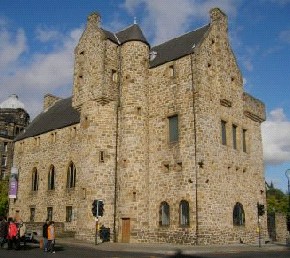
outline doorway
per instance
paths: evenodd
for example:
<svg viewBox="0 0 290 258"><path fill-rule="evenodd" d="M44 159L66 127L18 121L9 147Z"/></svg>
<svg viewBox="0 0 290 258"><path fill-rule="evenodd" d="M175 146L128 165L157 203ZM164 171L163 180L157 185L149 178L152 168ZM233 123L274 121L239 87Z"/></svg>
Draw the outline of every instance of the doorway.
<svg viewBox="0 0 290 258"><path fill-rule="evenodd" d="M130 241L130 218L122 218L122 243L129 243Z"/></svg>

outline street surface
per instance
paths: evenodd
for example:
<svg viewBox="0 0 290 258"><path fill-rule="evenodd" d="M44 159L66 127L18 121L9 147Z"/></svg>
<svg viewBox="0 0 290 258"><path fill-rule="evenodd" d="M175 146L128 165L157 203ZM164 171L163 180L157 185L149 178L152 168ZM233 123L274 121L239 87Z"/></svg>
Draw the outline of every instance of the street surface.
<svg viewBox="0 0 290 258"><path fill-rule="evenodd" d="M247 252L249 251L233 252L233 251L226 253L226 249L223 253L222 251L207 253L200 253L192 255L188 255L180 253L172 253L172 251L164 254L150 253L150 249L148 252L112 251L99 250L92 247L86 247L63 244L56 245L56 253L53 254L44 252L37 244L29 244L25 247L23 247L19 250L7 250L7 246L0 250L0 258L31 258L46 257L75 258L73 257L80 258L92 258L96 257L105 258L135 258L133 257L142 258L171 258L178 257L180 258L184 257L207 258L211 258L215 257L219 258L223 257L228 258L257 258L257 256L264 258L290 258L290 249L281 250L255 251Z"/></svg>

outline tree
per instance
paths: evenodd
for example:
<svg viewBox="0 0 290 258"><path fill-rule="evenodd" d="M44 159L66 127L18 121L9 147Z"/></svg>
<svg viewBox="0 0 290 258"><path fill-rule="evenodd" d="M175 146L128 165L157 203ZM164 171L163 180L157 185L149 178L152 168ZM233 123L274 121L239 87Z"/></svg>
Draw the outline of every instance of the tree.
<svg viewBox="0 0 290 258"><path fill-rule="evenodd" d="M273 213L275 212L287 214L288 206L288 195L284 193L280 190L275 188L272 182L270 186L269 185L266 193L267 203L267 212L269 213Z"/></svg>
<svg viewBox="0 0 290 258"><path fill-rule="evenodd" d="M0 180L0 215L6 215L8 211L8 181L6 180Z"/></svg>

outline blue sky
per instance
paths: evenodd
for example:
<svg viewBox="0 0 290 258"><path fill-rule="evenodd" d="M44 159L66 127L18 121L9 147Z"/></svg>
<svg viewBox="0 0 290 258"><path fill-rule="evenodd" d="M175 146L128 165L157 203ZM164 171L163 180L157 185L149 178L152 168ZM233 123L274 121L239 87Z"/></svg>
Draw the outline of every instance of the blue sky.
<svg viewBox="0 0 290 258"><path fill-rule="evenodd" d="M245 91L264 102L267 110L267 120L262 126L266 181L274 183L274 187L287 191L287 180L285 176L285 170L290 168L290 37L290 0L155 0L34 0L0 0L0 103L6 99L12 94L17 94L32 117L42 111L42 103L44 94L49 93L62 97L72 96L73 52L86 23L86 19L89 14L96 11L102 15L102 28L116 32L132 24L135 17L144 34L152 46L158 44L209 23L209 10L213 7L220 7L228 16L230 41L238 63L243 75Z"/></svg>

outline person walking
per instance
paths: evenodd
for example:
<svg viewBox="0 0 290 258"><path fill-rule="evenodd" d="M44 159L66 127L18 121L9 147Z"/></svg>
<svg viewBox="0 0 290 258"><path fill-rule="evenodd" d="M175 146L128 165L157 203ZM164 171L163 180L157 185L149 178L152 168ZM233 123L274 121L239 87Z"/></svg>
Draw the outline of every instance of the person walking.
<svg viewBox="0 0 290 258"><path fill-rule="evenodd" d="M43 225L43 235L42 233L43 239L43 248L45 252L47 252L48 244L48 231L49 221L47 218L46 221Z"/></svg>
<svg viewBox="0 0 290 258"><path fill-rule="evenodd" d="M8 219L8 233L7 237L8 241L8 250L14 249L13 248L13 243L15 246L16 251L18 248L19 250L18 239L18 230L17 226L12 217L11 217L9 218Z"/></svg>
<svg viewBox="0 0 290 258"><path fill-rule="evenodd" d="M7 236L8 232L8 225L4 217L2 216L0 216L0 247L3 248L4 244L6 241Z"/></svg>
<svg viewBox="0 0 290 258"><path fill-rule="evenodd" d="M47 235L48 243L47 251L53 253L55 253L55 248L54 250L55 242L55 232L54 221L52 221L49 223L48 230L48 237Z"/></svg>

